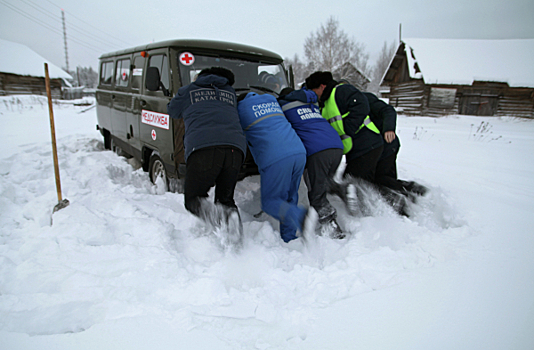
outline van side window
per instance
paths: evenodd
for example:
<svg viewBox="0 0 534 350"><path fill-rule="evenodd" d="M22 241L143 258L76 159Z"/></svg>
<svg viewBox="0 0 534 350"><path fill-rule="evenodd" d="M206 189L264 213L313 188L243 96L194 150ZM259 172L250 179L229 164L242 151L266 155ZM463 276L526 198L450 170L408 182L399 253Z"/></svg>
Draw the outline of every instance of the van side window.
<svg viewBox="0 0 534 350"><path fill-rule="evenodd" d="M136 89L136 90L140 89L142 83L143 67L144 69L145 58L141 56L137 56L134 58L134 62L132 68L131 84L132 89Z"/></svg>
<svg viewBox="0 0 534 350"><path fill-rule="evenodd" d="M105 85L110 85L112 84L113 70L113 63L114 62L111 61L107 62L103 62L101 66L100 84Z"/></svg>
<svg viewBox="0 0 534 350"><path fill-rule="evenodd" d="M116 64L116 74L115 81L116 86L121 87L127 87L129 83L130 73L130 59L121 59L123 60L118 60Z"/></svg>
<svg viewBox="0 0 534 350"><path fill-rule="evenodd" d="M150 57L149 60L149 67L154 67L158 68L160 75L160 79L162 83L166 90L168 90L170 86L170 76L168 60L167 56L162 54L158 54ZM163 95L163 90L161 92Z"/></svg>

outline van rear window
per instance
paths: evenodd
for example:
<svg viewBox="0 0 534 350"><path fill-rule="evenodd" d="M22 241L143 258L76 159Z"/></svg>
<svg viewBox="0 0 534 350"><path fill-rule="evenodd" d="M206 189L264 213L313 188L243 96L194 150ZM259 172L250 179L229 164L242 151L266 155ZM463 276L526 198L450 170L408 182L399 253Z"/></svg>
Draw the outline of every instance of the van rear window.
<svg viewBox="0 0 534 350"><path fill-rule="evenodd" d="M101 65L100 84L105 85L110 85L112 84L113 70L113 63L114 62L111 61L107 62L103 62Z"/></svg>

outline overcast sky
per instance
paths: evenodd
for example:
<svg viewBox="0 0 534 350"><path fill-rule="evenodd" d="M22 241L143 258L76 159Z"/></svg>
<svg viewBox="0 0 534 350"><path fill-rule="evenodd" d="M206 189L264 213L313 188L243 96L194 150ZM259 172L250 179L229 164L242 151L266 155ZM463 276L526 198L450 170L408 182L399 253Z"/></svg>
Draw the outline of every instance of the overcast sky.
<svg viewBox="0 0 534 350"><path fill-rule="evenodd" d="M402 25L402 37L407 38L499 39L534 38L534 0L375 0L367 1L339 0L335 1L245 0L218 1L212 0L154 0L0 0L0 38L24 44L55 64L64 68L66 64L61 9L65 11L69 69L73 70L77 66L91 66L97 70L98 57L103 53L156 41L179 38L197 38L230 41L261 47L275 52L286 58L298 54L302 60L304 40L331 16L338 20L342 30L357 41L363 43L371 58L369 63L373 64L385 41L398 43L400 22Z"/></svg>

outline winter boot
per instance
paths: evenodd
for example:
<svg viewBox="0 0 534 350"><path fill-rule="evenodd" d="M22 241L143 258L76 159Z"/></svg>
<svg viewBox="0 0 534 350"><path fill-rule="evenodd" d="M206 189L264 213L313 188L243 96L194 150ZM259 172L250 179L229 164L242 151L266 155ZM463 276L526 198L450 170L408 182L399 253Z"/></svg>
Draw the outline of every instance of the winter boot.
<svg viewBox="0 0 534 350"><path fill-rule="evenodd" d="M302 232L301 230L302 237L305 241L311 238L315 234L315 230L318 222L318 215L316 211L313 207L309 207L309 208L305 217L302 224Z"/></svg>
<svg viewBox="0 0 534 350"><path fill-rule="evenodd" d="M397 192L393 191L392 190L388 196L386 196L386 199L395 210L398 214L403 216L408 217L410 216L408 212L408 202L407 197Z"/></svg>
<svg viewBox="0 0 534 350"><path fill-rule="evenodd" d="M205 198L201 198L200 202L198 215L202 220L213 228L220 228L224 223L225 215L225 211L222 205L213 203Z"/></svg>
<svg viewBox="0 0 534 350"><path fill-rule="evenodd" d="M408 210L409 209L408 204L406 197L403 196L399 201L395 209L396 209L399 214L408 218L410 217Z"/></svg>
<svg viewBox="0 0 534 350"><path fill-rule="evenodd" d="M415 194L420 196L424 196L428 191L428 190L429 189L424 186L413 181L402 181L403 186L406 190L407 191Z"/></svg>
<svg viewBox="0 0 534 350"><path fill-rule="evenodd" d="M337 215L335 208L328 204L327 206L317 209L318 217L318 222L319 224L316 230L317 235L333 238L340 239L344 238L345 236L342 231L335 219L336 219Z"/></svg>
<svg viewBox="0 0 534 350"><path fill-rule="evenodd" d="M324 223L320 225L320 230L319 234L324 237L329 237L333 239L344 239L346 236L342 231L339 225L335 219L333 219L328 222Z"/></svg>
<svg viewBox="0 0 534 350"><path fill-rule="evenodd" d="M350 183L346 186L345 193L345 204L350 215L352 216L356 216L358 212L358 199L356 191L356 187L354 184Z"/></svg>
<svg viewBox="0 0 534 350"><path fill-rule="evenodd" d="M336 218L337 214L336 210L333 206L328 203L328 204L322 207L318 208L315 207L316 210L318 215L318 220L319 224L327 223L328 222Z"/></svg>
<svg viewBox="0 0 534 350"><path fill-rule="evenodd" d="M226 225L227 241L228 245L232 246L236 249L240 249L243 244L243 227L239 213L237 209L233 208L228 208L226 211Z"/></svg>
<svg viewBox="0 0 534 350"><path fill-rule="evenodd" d="M400 192L387 187L382 186L378 189L380 193L388 204L400 215L407 217L409 217L409 206L408 204L409 200L407 195Z"/></svg>

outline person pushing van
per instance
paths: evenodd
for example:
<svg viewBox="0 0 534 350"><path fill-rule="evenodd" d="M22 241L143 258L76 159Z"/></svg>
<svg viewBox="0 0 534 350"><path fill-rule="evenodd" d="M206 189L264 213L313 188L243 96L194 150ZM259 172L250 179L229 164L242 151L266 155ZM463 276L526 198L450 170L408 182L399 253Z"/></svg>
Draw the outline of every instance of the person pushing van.
<svg viewBox="0 0 534 350"><path fill-rule="evenodd" d="M169 116L176 119L183 118L185 127L184 143L186 166L186 174L184 188L184 202L186 209L214 227L228 227L228 239L236 244L242 244L242 225L237 207L234 200L234 193L237 180L246 152L246 140L239 119L235 91L232 87L235 80L233 72L223 67L212 67L201 70L196 81L180 88L167 107ZM207 201L208 191L215 185L215 204ZM237 233L238 237L229 237Z"/></svg>
<svg viewBox="0 0 534 350"><path fill-rule="evenodd" d="M356 199L350 195L356 191L353 184L345 182L341 184L333 180L343 157L343 143L337 132L321 114L318 104L318 97L316 93L304 87L298 91L288 87L282 90L278 101L286 117L301 140L307 151L306 170L304 174L304 178L308 191L308 198L311 206L317 211L319 219L319 234L342 240L345 236L336 220L337 211L330 203L327 197L327 193L335 193L339 195L347 206L349 213L355 212L357 204Z"/></svg>
<svg viewBox="0 0 534 350"><path fill-rule="evenodd" d="M284 243L298 238L297 231L301 232L304 238L314 233L317 220L317 212L311 207L307 210L298 205L298 192L302 175L306 164L306 149L286 118L279 104L274 96L267 94L262 95L251 92L239 96L238 109L241 125L245 133L249 147L260 173L262 210L280 221L280 233Z"/></svg>

